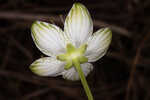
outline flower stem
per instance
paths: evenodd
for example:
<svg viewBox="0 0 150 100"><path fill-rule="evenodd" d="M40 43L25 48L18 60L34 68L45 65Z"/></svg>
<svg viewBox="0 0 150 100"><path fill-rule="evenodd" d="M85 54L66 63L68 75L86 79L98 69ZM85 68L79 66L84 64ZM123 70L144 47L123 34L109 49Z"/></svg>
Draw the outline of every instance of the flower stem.
<svg viewBox="0 0 150 100"><path fill-rule="evenodd" d="M73 63L78 73L80 78L85 91L88 98L88 100L94 100L92 94L90 90L87 82L83 72L81 68L80 63L78 60L79 59L75 59L74 58Z"/></svg>

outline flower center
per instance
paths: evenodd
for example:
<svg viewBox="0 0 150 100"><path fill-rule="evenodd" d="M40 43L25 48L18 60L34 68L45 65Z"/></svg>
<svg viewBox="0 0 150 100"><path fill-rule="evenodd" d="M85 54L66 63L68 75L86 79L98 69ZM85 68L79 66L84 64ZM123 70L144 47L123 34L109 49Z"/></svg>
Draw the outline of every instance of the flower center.
<svg viewBox="0 0 150 100"><path fill-rule="evenodd" d="M77 59L80 63L80 64L84 63L88 61L88 58L85 57L84 54L87 48L87 44L84 44L79 47L80 48L75 48L72 44L68 43L70 44L67 44L66 49L66 53L65 54L61 54L57 56L57 59L61 61L65 61L66 63L65 68L66 70L71 68L74 64L73 65L73 60Z"/></svg>

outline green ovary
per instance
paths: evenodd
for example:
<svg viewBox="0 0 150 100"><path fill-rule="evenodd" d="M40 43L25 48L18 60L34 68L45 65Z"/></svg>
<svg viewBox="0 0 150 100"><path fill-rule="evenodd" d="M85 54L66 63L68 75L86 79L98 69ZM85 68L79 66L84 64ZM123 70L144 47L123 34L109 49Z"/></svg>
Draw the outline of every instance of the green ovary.
<svg viewBox="0 0 150 100"><path fill-rule="evenodd" d="M61 54L57 56L57 59L61 61L65 61L66 63L65 68L66 70L69 69L74 65L73 60L75 60L75 59L79 61L80 64L87 62L88 62L88 58L85 57L84 54L87 48L87 44L84 44L79 47L80 48L75 48L72 44L68 43L70 44L67 44L66 49L66 53L65 54Z"/></svg>

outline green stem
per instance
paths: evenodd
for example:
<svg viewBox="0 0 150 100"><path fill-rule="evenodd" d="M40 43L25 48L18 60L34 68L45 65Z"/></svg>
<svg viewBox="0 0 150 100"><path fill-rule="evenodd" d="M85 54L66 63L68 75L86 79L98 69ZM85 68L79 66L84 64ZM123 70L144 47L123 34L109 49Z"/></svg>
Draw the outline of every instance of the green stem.
<svg viewBox="0 0 150 100"><path fill-rule="evenodd" d="M82 70L79 62L78 59L74 59L73 62L74 65L78 73L80 78L85 91L88 98L88 100L94 100L92 94L90 90L87 82L83 72Z"/></svg>

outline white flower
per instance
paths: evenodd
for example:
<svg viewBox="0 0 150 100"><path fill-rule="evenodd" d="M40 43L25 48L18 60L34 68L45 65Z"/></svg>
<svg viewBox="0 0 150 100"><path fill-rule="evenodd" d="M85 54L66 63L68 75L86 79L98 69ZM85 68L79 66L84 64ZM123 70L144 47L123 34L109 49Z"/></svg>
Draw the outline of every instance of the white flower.
<svg viewBox="0 0 150 100"><path fill-rule="evenodd" d="M51 57L44 57L37 60L31 64L30 69L36 74L42 76L55 76L62 75L64 79L75 80L79 80L79 76L75 68L73 63L73 59L78 59L81 65L82 70L85 76L86 76L92 71L93 67L93 65L89 62L94 62L104 56L108 48L111 41L112 35L112 34L109 28L103 28L94 33L93 32L93 23L90 15L88 11L85 6L79 3L75 3L71 9L65 21L64 27L64 31L57 26L52 24L49 24L45 22L38 21L34 22L31 29L32 33L32 37L36 45L39 49L42 52L46 55Z"/></svg>

